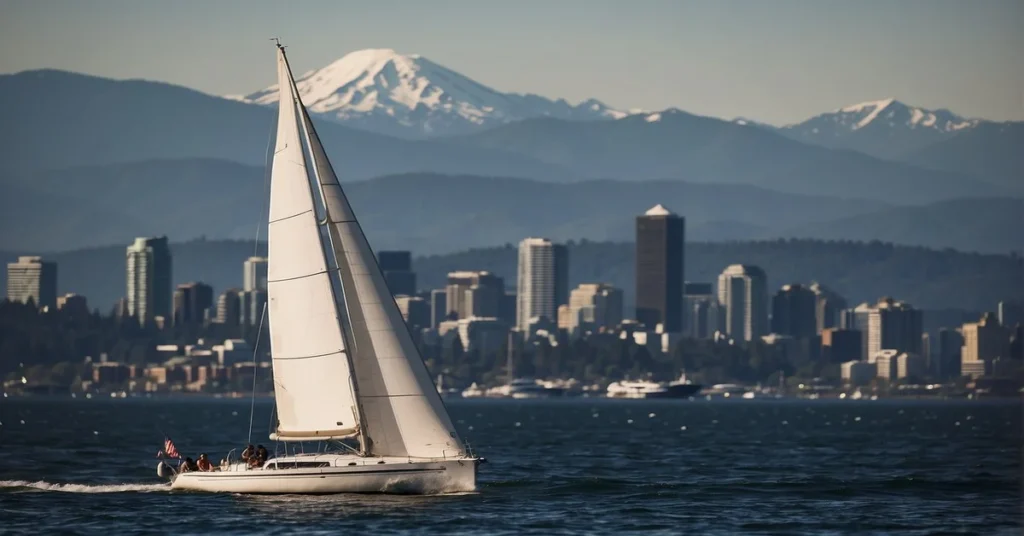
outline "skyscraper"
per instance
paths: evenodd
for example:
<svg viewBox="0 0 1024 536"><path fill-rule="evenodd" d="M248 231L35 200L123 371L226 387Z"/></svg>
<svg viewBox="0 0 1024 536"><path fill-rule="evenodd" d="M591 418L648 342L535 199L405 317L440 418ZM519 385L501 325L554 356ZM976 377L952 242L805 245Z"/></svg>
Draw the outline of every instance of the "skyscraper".
<svg viewBox="0 0 1024 536"><path fill-rule="evenodd" d="M847 307L847 302L842 296L829 288L817 282L813 282L809 289L815 294L816 298L815 314L816 320L816 331L820 334L824 329L842 326L841 321L841 314Z"/></svg>
<svg viewBox="0 0 1024 536"><path fill-rule="evenodd" d="M544 318L553 323L557 320L556 315L558 306L568 303L568 257L567 248L563 245L555 244L545 238L527 238L520 242L519 247L517 287L517 318L516 325L527 335L531 321L536 318Z"/></svg>
<svg viewBox="0 0 1024 536"><path fill-rule="evenodd" d="M723 318L722 327L727 335L736 340L752 341L766 334L768 326L768 307L767 284L765 272L759 266L736 264L726 268L718 278L718 296L720 312Z"/></svg>
<svg viewBox="0 0 1024 536"><path fill-rule="evenodd" d="M922 320L922 312L903 302L896 301L889 297L885 297L869 310L867 332L868 358L883 350L892 350L920 355L923 329Z"/></svg>
<svg viewBox="0 0 1024 536"><path fill-rule="evenodd" d="M1009 331L999 324L995 315L986 312L979 321L963 324L962 328L963 344L961 356L961 371L963 375L976 378L991 372L993 361L999 358L1005 359L1009 357Z"/></svg>
<svg viewBox="0 0 1024 536"><path fill-rule="evenodd" d="M718 306L714 291L714 287L712 283L686 282L684 286L684 333L690 337L703 339L710 338L718 326Z"/></svg>
<svg viewBox="0 0 1024 536"><path fill-rule="evenodd" d="M416 292L416 278L411 266L411 253L407 251L381 251L377 254L379 266L384 276L387 286L394 296L402 295L413 296Z"/></svg>
<svg viewBox="0 0 1024 536"><path fill-rule="evenodd" d="M267 270L268 266L266 257L260 257L254 256L249 258L244 262L243 285L244 291L262 290L267 291Z"/></svg>
<svg viewBox="0 0 1024 536"><path fill-rule="evenodd" d="M623 299L621 290L611 285L603 283L586 283L580 285L571 292L567 312L568 316L566 328L572 333L579 329L590 329L595 330L602 327L611 328L621 323L623 315Z"/></svg>
<svg viewBox="0 0 1024 536"><path fill-rule="evenodd" d="M685 220L659 204L636 218L636 319L652 330L661 322L665 332L682 332L684 317L683 307Z"/></svg>
<svg viewBox="0 0 1024 536"><path fill-rule="evenodd" d="M173 322L175 326L199 325L203 323L206 311L213 306L213 290L211 286L201 282L192 282L178 285L173 295Z"/></svg>
<svg viewBox="0 0 1024 536"><path fill-rule="evenodd" d="M816 294L811 290L799 284L784 285L772 298L771 332L801 339L807 339L814 336L817 332L816 310L817 300Z"/></svg>
<svg viewBox="0 0 1024 536"><path fill-rule="evenodd" d="M44 261L38 256L21 256L17 262L8 263L7 296L10 301L26 303L31 299L38 308L47 307L52 308L56 307L57 291L57 263Z"/></svg>
<svg viewBox="0 0 1024 536"><path fill-rule="evenodd" d="M128 246L126 254L127 290L127 313L135 317L143 325L157 316L170 317L172 310L172 262L167 237L151 238L139 237L132 245Z"/></svg>
<svg viewBox="0 0 1024 536"><path fill-rule="evenodd" d="M234 326L239 326L242 322L241 310L242 302L239 296L243 294L238 288L233 288L225 291L218 297L216 307L216 322L222 324Z"/></svg>
<svg viewBox="0 0 1024 536"><path fill-rule="evenodd" d="M448 273L448 284L446 288L446 298L447 312L454 312L458 319L474 317L497 317L500 311L501 301L505 291L504 286L504 279L488 271L456 271Z"/></svg>
<svg viewBox="0 0 1024 536"><path fill-rule="evenodd" d="M998 322L1005 328L1013 328L1018 324L1024 322L1024 305L1018 302L1006 301L999 301L997 308Z"/></svg>
<svg viewBox="0 0 1024 536"><path fill-rule="evenodd" d="M254 290L244 291L239 294L240 322L245 325L258 327L264 319L264 308L267 302L267 290L256 289Z"/></svg>

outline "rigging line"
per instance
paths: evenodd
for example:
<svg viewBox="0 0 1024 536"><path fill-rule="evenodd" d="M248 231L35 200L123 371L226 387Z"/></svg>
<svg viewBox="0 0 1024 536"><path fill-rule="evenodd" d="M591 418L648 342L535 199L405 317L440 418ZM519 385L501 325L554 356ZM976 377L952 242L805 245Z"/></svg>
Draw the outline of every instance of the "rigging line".
<svg viewBox="0 0 1024 536"><path fill-rule="evenodd" d="M264 216L267 210L267 206L269 198L269 187L272 171L274 153L274 149L273 145L276 137L276 125L278 120L275 115L274 124L274 128L270 129L265 155L265 173L261 206L261 210L257 218L256 235L254 242L254 251L253 256L257 256L260 233Z"/></svg>
<svg viewBox="0 0 1024 536"><path fill-rule="evenodd" d="M254 366L253 373L253 381L251 401L250 418L248 439L246 443L247 445L251 443L251 437L253 425L256 388L257 382L256 383L258 369L257 362L257 354L265 317L266 315L267 304L264 302L263 310L257 335L256 343L254 346L254 351L253 362Z"/></svg>

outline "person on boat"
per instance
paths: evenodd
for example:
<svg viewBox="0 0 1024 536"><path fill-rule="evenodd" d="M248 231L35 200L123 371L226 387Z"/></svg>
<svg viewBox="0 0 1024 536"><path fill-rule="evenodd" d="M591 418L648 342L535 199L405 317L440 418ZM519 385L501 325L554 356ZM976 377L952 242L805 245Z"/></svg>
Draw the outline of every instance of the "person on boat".
<svg viewBox="0 0 1024 536"><path fill-rule="evenodd" d="M198 471L205 472L210 472L215 470L214 466L210 461L205 453L201 453L199 457L197 463L197 467Z"/></svg>
<svg viewBox="0 0 1024 536"><path fill-rule="evenodd" d="M268 450L262 445L257 446L257 455L260 461L261 465L268 460Z"/></svg>
<svg viewBox="0 0 1024 536"><path fill-rule="evenodd" d="M251 443L241 452L241 461L248 463L255 454L255 448Z"/></svg>
<svg viewBox="0 0 1024 536"><path fill-rule="evenodd" d="M180 464L179 471L181 473L198 471L197 465L193 459L187 456L184 461Z"/></svg>

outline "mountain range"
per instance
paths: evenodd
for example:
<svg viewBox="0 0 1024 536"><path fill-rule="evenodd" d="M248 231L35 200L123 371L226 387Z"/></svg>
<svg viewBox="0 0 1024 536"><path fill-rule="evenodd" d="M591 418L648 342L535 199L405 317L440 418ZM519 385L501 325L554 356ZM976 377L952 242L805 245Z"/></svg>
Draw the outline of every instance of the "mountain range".
<svg viewBox="0 0 1024 536"><path fill-rule="evenodd" d="M846 107L782 129L746 121L726 121L673 109L629 114L592 100L578 105L536 96L499 93L422 57L371 49L302 75L299 88L315 111L318 131L379 247L443 251L515 241L533 233L560 239L629 240L633 216L660 202L686 216L691 240L730 240L792 236L878 240L980 251L1021 250L1013 230L1019 227L1024 123L997 123L912 107L891 99ZM0 76L0 123L14 127L0 129L0 246L16 249L54 250L127 241L134 236L167 233L174 239L252 236L264 198L264 165L274 121L274 88L231 100L160 82L114 80L44 69Z"/></svg>
<svg viewBox="0 0 1024 536"><path fill-rule="evenodd" d="M876 201L784 193L749 185L695 183L671 180L636 182L606 180L560 183L523 179L414 173L347 182L346 190L376 249L407 249L422 254L456 251L466 248L517 242L526 236L547 236L560 241L579 239L624 241L632 239L634 217L660 202L687 218L687 240L720 241L800 236L844 240L874 240L971 251L1004 252L1024 249L1018 233L1024 214L1024 201L1017 199L967 198L914 207L893 207ZM177 241L203 237L249 239L266 234L256 226L265 221L266 179L263 169L221 160L190 159L149 161L39 172L23 183L0 184L0 248L31 251L60 250L129 242L136 236L168 235Z"/></svg>
<svg viewBox="0 0 1024 536"><path fill-rule="evenodd" d="M579 120L617 118L626 115L594 99L573 105L562 99L554 100L531 94L502 93L419 55L403 55L389 49L367 49L353 52L322 68L309 71L296 79L296 86L304 103L310 111L365 130L405 137L443 136L465 133L523 119L543 116ZM278 97L277 84L245 96L227 96L245 102L276 106Z"/></svg>

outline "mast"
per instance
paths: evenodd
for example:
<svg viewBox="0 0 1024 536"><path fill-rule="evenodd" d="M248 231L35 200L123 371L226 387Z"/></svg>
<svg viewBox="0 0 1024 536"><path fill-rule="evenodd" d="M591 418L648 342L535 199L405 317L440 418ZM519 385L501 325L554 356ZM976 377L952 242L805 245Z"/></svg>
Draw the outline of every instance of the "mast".
<svg viewBox="0 0 1024 536"><path fill-rule="evenodd" d="M345 353L346 360L351 373L349 377L355 405L360 447L360 454L365 456L368 452L368 447L366 439L366 422L359 397L358 387L351 353L355 350L344 319L348 319L348 302L344 296L344 287L335 283L334 277L329 277L330 281L343 338L346 346L350 351ZM335 266L330 270L336 274L340 268L334 253L338 251L333 235L328 227L331 220L330 214L324 199L324 193L319 166L316 158L312 158L311 163L319 197L312 194L313 189L310 185L311 195L320 201L319 205L323 213L323 218L317 221L319 229L326 229L327 238L326 245L324 241L323 232L318 232L326 264L330 266L330 257L334 257ZM297 89L283 46L278 41L277 45L284 59L288 73L288 78L295 96L297 108L302 116L300 127L307 147L312 147L310 131L307 125L311 125L310 119ZM341 295L345 306L343 315L343 308L339 306L337 298L339 287L341 287ZM333 255L328 256L322 247L328 245Z"/></svg>

